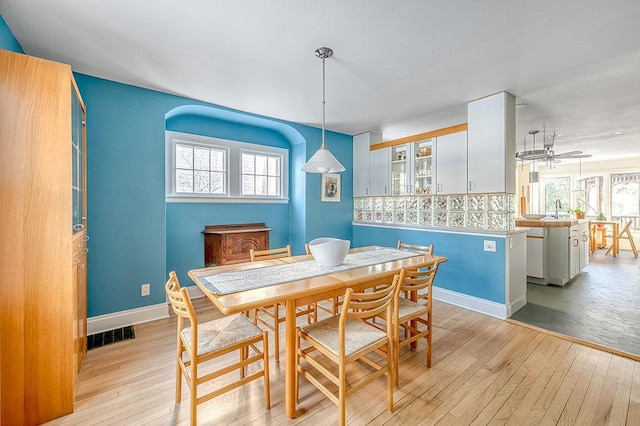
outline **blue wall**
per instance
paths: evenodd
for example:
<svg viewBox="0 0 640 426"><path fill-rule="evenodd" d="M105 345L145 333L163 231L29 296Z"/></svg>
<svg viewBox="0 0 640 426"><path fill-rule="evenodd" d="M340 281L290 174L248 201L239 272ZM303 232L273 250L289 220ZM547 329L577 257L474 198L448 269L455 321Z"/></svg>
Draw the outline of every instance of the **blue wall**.
<svg viewBox="0 0 640 426"><path fill-rule="evenodd" d="M353 247L375 245L395 247L399 240L414 244L425 245L434 244L434 253L448 258L447 262L442 264L438 271L435 283L437 287L503 304L505 303L505 238L500 238L474 235L410 230L406 229L363 226L353 226ZM496 241L496 252L484 252L483 247L483 241L488 239Z"/></svg>
<svg viewBox="0 0 640 426"><path fill-rule="evenodd" d="M24 52L18 41L17 41L9 27L7 25L1 14L0 16L0 49L3 49L11 51L20 53L24 53Z"/></svg>
<svg viewBox="0 0 640 426"><path fill-rule="evenodd" d="M291 244L297 254L303 250L304 242L316 236L327 235L351 239L352 191L352 136L327 132L327 143L334 154L349 170L342 174L342 203L320 203L320 176L304 174L298 170L320 145L320 129L256 116L168 94L127 85L76 73L76 79L87 109L87 187L89 249L88 266L88 313L89 317L165 302L164 287L168 270L177 270L183 285L192 285L185 272L189 269L201 266L203 261L202 230L206 224L251 222L265 222L274 228L272 246ZM165 204L165 126L178 130L243 141L290 146L291 175L290 190L292 201L287 205L259 204ZM188 113L171 115L171 111L193 105L217 111L218 117L192 117ZM140 297L141 283L151 283L151 296ZM277 123L284 131L273 131L278 126L261 125L260 122ZM219 119L233 115L242 116L243 120ZM288 221L277 221L280 216L288 217Z"/></svg>
<svg viewBox="0 0 640 426"><path fill-rule="evenodd" d="M186 273L189 269L204 267L203 247L204 247L202 231L206 225L221 224L263 222L272 229L270 233L270 247L280 247L290 244L290 211L293 202L286 204L259 204L168 203L166 207L167 221L167 271L176 271L183 285L192 285ZM273 130L207 117L190 114L183 114L167 120L166 125L168 130L239 141L292 149L292 145L284 135Z"/></svg>

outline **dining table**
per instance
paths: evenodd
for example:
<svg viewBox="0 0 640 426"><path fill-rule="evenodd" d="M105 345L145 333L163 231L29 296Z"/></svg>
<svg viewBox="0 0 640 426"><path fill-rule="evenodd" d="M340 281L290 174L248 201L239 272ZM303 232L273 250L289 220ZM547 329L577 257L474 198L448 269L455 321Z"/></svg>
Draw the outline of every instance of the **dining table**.
<svg viewBox="0 0 640 426"><path fill-rule="evenodd" d="M232 314L250 311L255 308L282 303L285 307L285 411L288 418L294 418L296 411L295 378L296 374L296 308L302 306L345 294L347 287L356 291L391 283L394 275L404 268L426 263L431 264L446 262L446 257L412 251L376 246L352 248L341 265L329 267L318 264L311 255L305 255L189 270L188 275L209 300L224 314Z"/></svg>
<svg viewBox="0 0 640 426"><path fill-rule="evenodd" d="M594 228L599 225L604 226L611 226L612 230L612 245L610 249L613 257L616 257L619 253L619 223L615 221L590 220L591 234L593 239L594 237L595 230ZM609 251L608 249L607 255Z"/></svg>

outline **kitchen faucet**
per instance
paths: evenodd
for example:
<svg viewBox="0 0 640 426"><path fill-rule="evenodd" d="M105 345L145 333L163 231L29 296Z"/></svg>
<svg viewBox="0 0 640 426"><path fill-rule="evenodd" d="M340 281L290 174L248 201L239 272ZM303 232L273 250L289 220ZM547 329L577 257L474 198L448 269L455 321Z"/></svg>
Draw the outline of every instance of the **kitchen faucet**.
<svg viewBox="0 0 640 426"><path fill-rule="evenodd" d="M560 199L556 199L555 204L555 215L553 216L556 220L557 219L559 218L558 209L562 207Z"/></svg>

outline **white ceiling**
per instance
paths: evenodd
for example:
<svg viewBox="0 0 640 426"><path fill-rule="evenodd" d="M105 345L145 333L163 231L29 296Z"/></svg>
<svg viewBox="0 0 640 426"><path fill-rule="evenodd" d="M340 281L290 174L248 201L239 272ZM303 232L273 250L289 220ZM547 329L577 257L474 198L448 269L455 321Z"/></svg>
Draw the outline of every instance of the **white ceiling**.
<svg viewBox="0 0 640 426"><path fill-rule="evenodd" d="M517 142L520 151L526 134L530 149L529 129L557 131L556 153L579 149L599 160L640 155L640 0L495 0L491 1L381 0L244 0L232 1L210 0L112 0L108 1L46 0L0 0L0 11L26 53L71 64L76 72L181 95L253 113L320 127L321 119L322 62L312 53L319 46L329 46L336 52L326 63L327 85L327 129L352 134L377 130L387 140L465 122L467 101L505 90L515 94L517 102L529 106L517 109Z"/></svg>

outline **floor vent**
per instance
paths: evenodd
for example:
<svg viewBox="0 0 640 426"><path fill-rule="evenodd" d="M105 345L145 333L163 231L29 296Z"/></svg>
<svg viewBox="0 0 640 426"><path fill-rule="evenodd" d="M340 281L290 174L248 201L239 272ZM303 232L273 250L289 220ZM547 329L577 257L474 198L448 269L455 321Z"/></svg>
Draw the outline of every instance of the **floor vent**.
<svg viewBox="0 0 640 426"><path fill-rule="evenodd" d="M87 349L89 350L110 344L120 341L136 338L135 337L133 326L128 326L120 328L103 332L102 332L87 336Z"/></svg>

